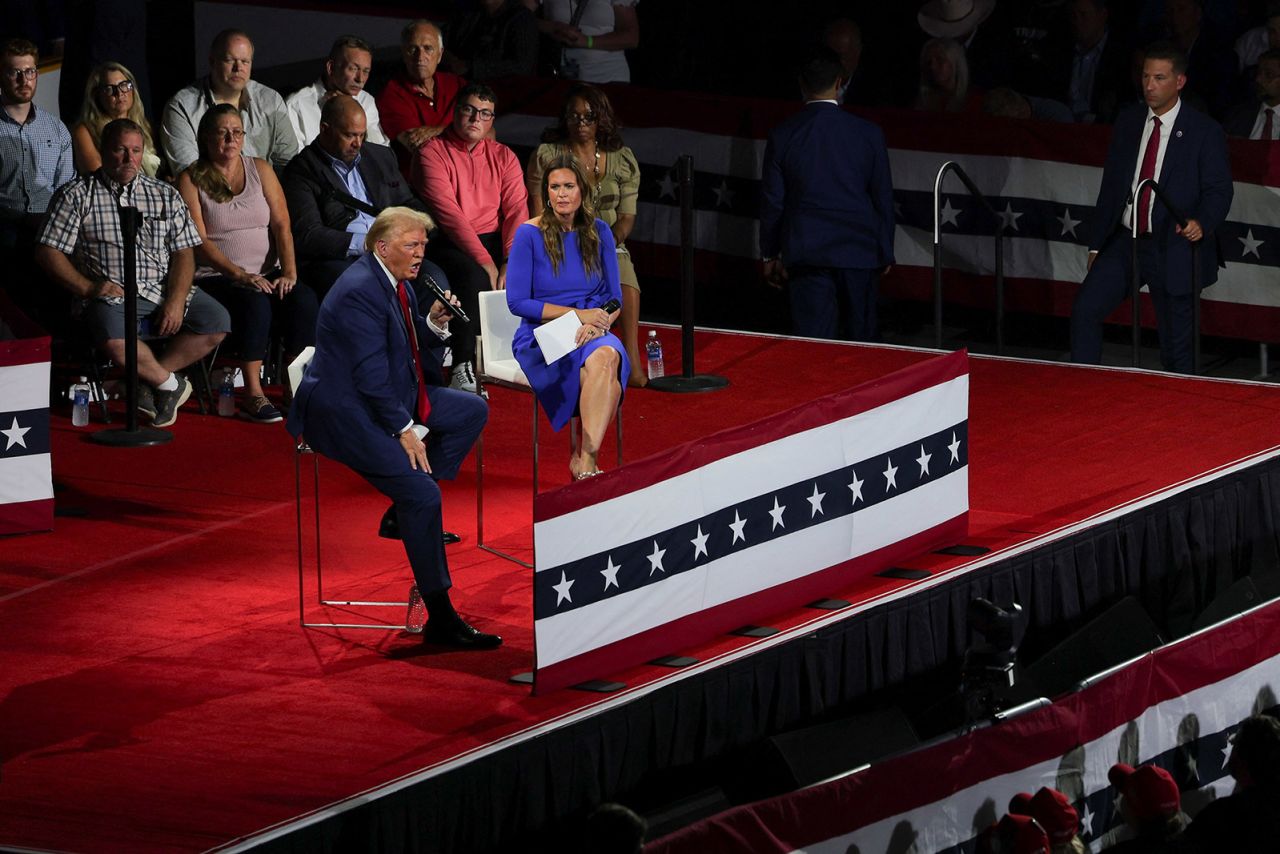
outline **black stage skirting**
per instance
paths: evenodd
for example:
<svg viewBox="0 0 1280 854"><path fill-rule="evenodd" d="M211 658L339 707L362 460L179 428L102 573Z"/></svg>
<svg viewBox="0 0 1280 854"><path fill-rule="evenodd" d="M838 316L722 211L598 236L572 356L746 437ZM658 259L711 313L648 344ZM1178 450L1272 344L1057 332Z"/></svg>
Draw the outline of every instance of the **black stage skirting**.
<svg viewBox="0 0 1280 854"><path fill-rule="evenodd" d="M815 633L706 672L664 684L633 701L401 789L323 816L261 844L259 850L308 852L525 850L541 829L636 790L655 774L694 765L813 721L930 672L954 672L970 642L965 609L972 598L983 597L999 604L1020 602L1029 622L1022 650L1047 648L1123 597L1137 596L1165 640L1184 635L1202 610L1237 581L1249 575L1266 597L1280 590L1280 459L1272 458L1178 493L1135 511L852 617Z"/></svg>

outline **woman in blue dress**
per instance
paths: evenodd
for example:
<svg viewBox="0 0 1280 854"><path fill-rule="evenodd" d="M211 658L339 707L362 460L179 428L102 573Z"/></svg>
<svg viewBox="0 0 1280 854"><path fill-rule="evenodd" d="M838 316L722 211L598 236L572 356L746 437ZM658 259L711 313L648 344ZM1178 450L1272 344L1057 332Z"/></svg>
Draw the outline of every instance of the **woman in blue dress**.
<svg viewBox="0 0 1280 854"><path fill-rule="evenodd" d="M541 182L542 214L518 227L507 263L506 285L508 306L523 322L514 336L513 351L554 429L558 431L576 414L581 417L582 437L570 460L570 472L577 481L599 473L597 457L601 442L619 404L629 367L622 342L608 331L620 312L603 309L611 300L620 305L621 291L614 239L608 225L596 218L582 190L589 185L574 158L565 156L548 164ZM576 331L577 348L553 363L547 364L532 330L571 311L582 324Z"/></svg>

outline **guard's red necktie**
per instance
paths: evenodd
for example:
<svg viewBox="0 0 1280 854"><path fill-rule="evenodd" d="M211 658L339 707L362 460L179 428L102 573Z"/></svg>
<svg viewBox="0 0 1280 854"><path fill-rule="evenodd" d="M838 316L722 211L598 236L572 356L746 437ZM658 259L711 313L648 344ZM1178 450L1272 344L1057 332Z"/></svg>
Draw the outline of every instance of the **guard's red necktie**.
<svg viewBox="0 0 1280 854"><path fill-rule="evenodd" d="M1264 140L1273 140L1273 127L1274 109L1267 107L1264 111L1264 121L1260 138Z"/></svg>
<svg viewBox="0 0 1280 854"><path fill-rule="evenodd" d="M1159 147L1161 123L1159 117L1152 116L1153 128L1145 150L1139 176L1139 181L1155 177L1155 170ZM1149 213L1151 197L1151 191L1149 187L1144 187L1138 201L1138 234L1150 232Z"/></svg>
<svg viewBox="0 0 1280 854"><path fill-rule="evenodd" d="M430 403L427 396L418 338L412 312L409 302L407 284L402 280L398 282L397 291L404 321L406 326L412 351L417 383L416 422L422 424L426 424L430 410Z"/></svg>

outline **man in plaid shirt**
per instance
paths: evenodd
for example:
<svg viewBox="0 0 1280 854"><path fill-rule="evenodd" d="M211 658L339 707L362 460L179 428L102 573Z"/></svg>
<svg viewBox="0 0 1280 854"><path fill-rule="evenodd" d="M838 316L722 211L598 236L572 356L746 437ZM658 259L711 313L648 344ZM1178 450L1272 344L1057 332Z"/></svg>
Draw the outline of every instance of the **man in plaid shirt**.
<svg viewBox="0 0 1280 854"><path fill-rule="evenodd" d="M132 206L142 215L137 237L136 268L139 326L138 375L147 385L139 396L139 410L151 416L156 426L164 427L176 420L177 410L191 393L191 382L175 372L209 354L231 328L228 313L218 302L193 287L194 247L202 242L181 196L167 184L142 175L143 134L140 127L126 118L109 122L102 134L103 167L64 186L54 196L37 239L36 261L51 277L85 302L85 317L98 345L117 363L124 362L124 251L119 209ZM142 338L169 338L162 356L157 357Z"/></svg>

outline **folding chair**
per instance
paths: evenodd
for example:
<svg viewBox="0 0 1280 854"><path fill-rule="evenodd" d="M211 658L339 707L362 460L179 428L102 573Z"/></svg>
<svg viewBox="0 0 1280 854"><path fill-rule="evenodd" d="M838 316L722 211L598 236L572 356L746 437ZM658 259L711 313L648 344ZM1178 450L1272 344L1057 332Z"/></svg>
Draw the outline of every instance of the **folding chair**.
<svg viewBox="0 0 1280 854"><path fill-rule="evenodd" d="M532 481L531 496L536 497L538 490L539 455L538 451L539 419L538 402L512 350L513 337L522 320L510 312L504 291L482 291L479 295L479 333L477 347L477 377L482 386L486 383L528 392L532 400ZM484 542L484 440L483 432L476 444L477 472L477 546L483 550L531 569L533 565ZM621 410L620 406L614 420L618 465L622 465L623 445ZM578 419L574 417L570 433L571 451L576 448Z"/></svg>
<svg viewBox="0 0 1280 854"><path fill-rule="evenodd" d="M412 607L422 605L411 587L410 601L397 602L350 600L332 600L324 598L321 553L321 533L319 479L319 455L306 443L305 436L299 436L295 447L295 501L297 532L297 558L300 625L305 628L329 628L374 629L394 631L407 630ZM406 617L405 624L308 622L305 616L306 603L301 492L301 460L308 455L312 458L314 522L315 577L317 604L324 606L355 607L392 607L405 609ZM306 369L314 355L314 347L308 347L288 366L288 381L295 395Z"/></svg>

